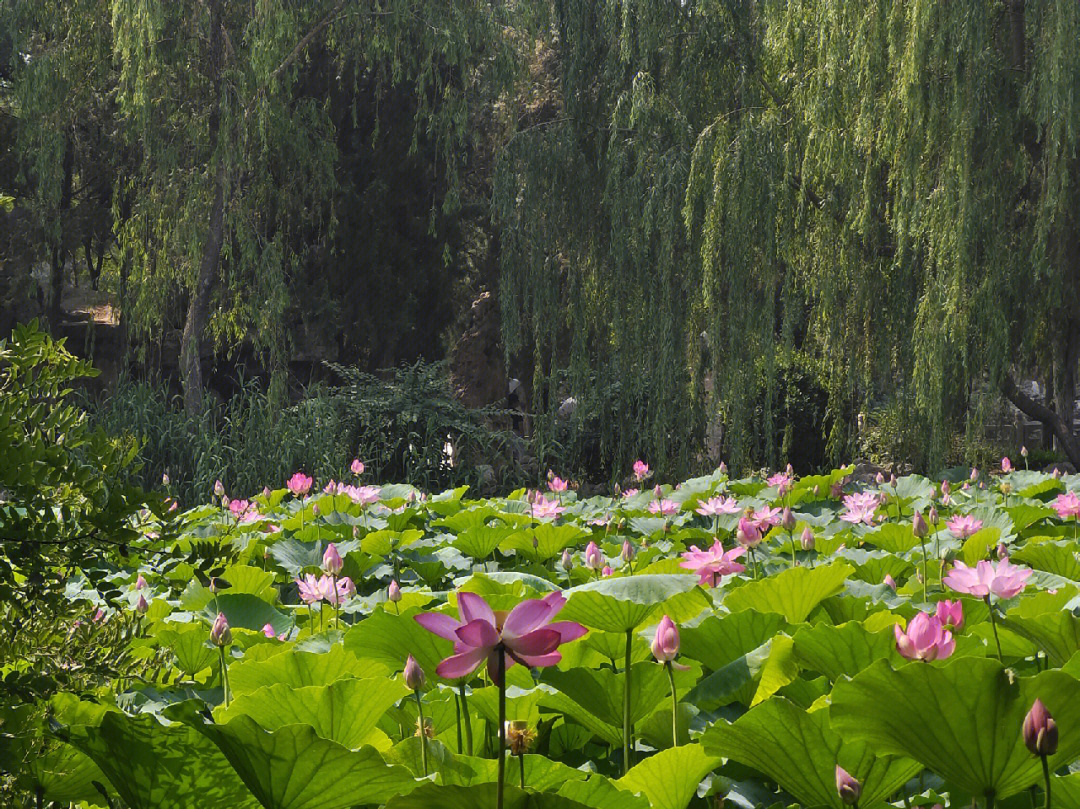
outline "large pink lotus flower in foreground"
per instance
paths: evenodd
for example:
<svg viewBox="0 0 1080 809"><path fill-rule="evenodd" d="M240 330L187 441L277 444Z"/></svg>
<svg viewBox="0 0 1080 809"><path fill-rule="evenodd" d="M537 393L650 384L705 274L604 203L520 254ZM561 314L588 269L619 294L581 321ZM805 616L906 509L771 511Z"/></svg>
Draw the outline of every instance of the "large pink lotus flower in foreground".
<svg viewBox="0 0 1080 809"><path fill-rule="evenodd" d="M696 546L690 546L690 550L683 553L680 567L694 572L699 575L699 583L703 585L718 586L723 576L746 571L744 566L734 560L748 552L745 547L737 547L728 552L724 551L721 543L717 538L710 549L703 551Z"/></svg>
<svg viewBox="0 0 1080 809"><path fill-rule="evenodd" d="M460 591L457 596L460 621L441 613L432 612L415 615L415 620L431 632L454 642L454 655L443 660L436 668L436 673L446 679L457 679L469 675L486 660L489 674L496 685L503 685L499 680L499 654L505 654L505 670L518 663L532 667L545 667L557 664L561 659L561 653L557 651L559 645L581 638L588 630L576 622L550 622L566 603L566 598L559 592L552 593L541 600L525 600L508 612L495 612L480 595Z"/></svg>
<svg viewBox="0 0 1080 809"><path fill-rule="evenodd" d="M951 632L943 628L941 620L935 615L919 612L908 624L906 632L900 629L899 624L894 624L897 651L907 659L929 661L948 658L955 649L955 642Z"/></svg>
<svg viewBox="0 0 1080 809"><path fill-rule="evenodd" d="M979 561L976 567L972 568L957 560L954 568L943 578L943 583L955 591L965 593L988 599L990 593L1004 599L1012 598L1024 590L1033 570L1011 564L1008 559L1003 559L995 564L985 560Z"/></svg>
<svg viewBox="0 0 1080 809"><path fill-rule="evenodd" d="M295 496L302 496L309 493L313 484L313 479L301 472L296 472L287 482L287 489Z"/></svg>
<svg viewBox="0 0 1080 809"><path fill-rule="evenodd" d="M947 520L946 524L950 532L956 537L960 539L966 539L981 529L983 525L982 521L968 514L954 516Z"/></svg>
<svg viewBox="0 0 1080 809"><path fill-rule="evenodd" d="M1053 502L1052 506L1058 514L1059 518L1063 519L1080 516L1080 497L1076 492L1070 491L1058 495Z"/></svg>
<svg viewBox="0 0 1080 809"><path fill-rule="evenodd" d="M333 576L324 575L318 578L309 573L302 578L296 578L300 599L306 604L310 605L324 600L333 605L340 605L356 594L355 585L348 576L335 579Z"/></svg>
<svg viewBox="0 0 1080 809"><path fill-rule="evenodd" d="M715 496L699 503L695 511L702 516L714 516L738 513L741 509L737 501L734 497L729 497Z"/></svg>

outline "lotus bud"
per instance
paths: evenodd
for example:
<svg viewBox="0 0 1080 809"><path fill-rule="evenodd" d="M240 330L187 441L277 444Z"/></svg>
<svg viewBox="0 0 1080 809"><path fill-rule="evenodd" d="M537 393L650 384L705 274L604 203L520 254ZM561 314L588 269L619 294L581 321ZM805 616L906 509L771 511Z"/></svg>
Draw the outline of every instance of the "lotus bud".
<svg viewBox="0 0 1080 809"><path fill-rule="evenodd" d="M136 606L136 613L141 616L146 614L149 606L147 601L144 595L140 594Z"/></svg>
<svg viewBox="0 0 1080 809"><path fill-rule="evenodd" d="M937 603L935 614L943 628L955 631L960 629L963 624L963 613L962 602L959 600L942 600Z"/></svg>
<svg viewBox="0 0 1080 809"><path fill-rule="evenodd" d="M1006 456L1001 459L1001 468L1003 473L1009 473L1013 470L1012 464L1009 458Z"/></svg>
<svg viewBox="0 0 1080 809"><path fill-rule="evenodd" d="M216 498L221 498L225 493L224 485L220 479L215 481L213 492Z"/></svg>
<svg viewBox="0 0 1080 809"><path fill-rule="evenodd" d="M800 542L803 549L807 551L815 549L815 538L808 525L804 528L800 538Z"/></svg>
<svg viewBox="0 0 1080 809"><path fill-rule="evenodd" d="M753 547L760 543L762 538L762 534L756 523L746 517L742 517L739 521L736 532L736 539L742 545L749 547Z"/></svg>
<svg viewBox="0 0 1080 809"><path fill-rule="evenodd" d="M1027 458L1028 456L1028 451L1025 444L1020 449L1020 454L1023 458Z"/></svg>
<svg viewBox="0 0 1080 809"><path fill-rule="evenodd" d="M269 639L273 639L275 636L275 631L273 625L269 623L265 623L261 631L264 636Z"/></svg>
<svg viewBox="0 0 1080 809"><path fill-rule="evenodd" d="M677 627L668 615L664 615L656 631L651 647L654 656L658 662L665 663L674 660L680 649L680 639Z"/></svg>
<svg viewBox="0 0 1080 809"><path fill-rule="evenodd" d="M316 503L312 505L312 512L313 516L319 516L320 512L319 505Z"/></svg>
<svg viewBox="0 0 1080 809"><path fill-rule="evenodd" d="M406 685L414 692L421 690L425 683L426 677L424 672L414 657L410 654L407 659L404 669L404 680Z"/></svg>
<svg viewBox="0 0 1080 809"><path fill-rule="evenodd" d="M573 568L573 558L569 550L570 549L564 549L562 554L561 563L564 570L568 572Z"/></svg>
<svg viewBox="0 0 1080 809"><path fill-rule="evenodd" d="M885 480L883 473L879 471L875 477L875 482L879 485L883 484Z"/></svg>
<svg viewBox="0 0 1080 809"><path fill-rule="evenodd" d="M226 496L221 497L221 507L227 510L230 506L230 499Z"/></svg>
<svg viewBox="0 0 1080 809"><path fill-rule="evenodd" d="M393 603L399 603L402 599L402 594L399 586L396 580L392 580L388 587L388 600Z"/></svg>
<svg viewBox="0 0 1080 809"><path fill-rule="evenodd" d="M912 527L913 533L916 538L922 539L928 534L929 528L924 517L920 511L916 511L913 516L912 523Z"/></svg>
<svg viewBox="0 0 1080 809"><path fill-rule="evenodd" d="M895 592L897 584L893 577L889 574L886 574L883 583Z"/></svg>
<svg viewBox="0 0 1080 809"><path fill-rule="evenodd" d="M1009 554L1007 546L1003 543L999 543L996 550L996 553L999 560L1006 560L1009 558Z"/></svg>
<svg viewBox="0 0 1080 809"><path fill-rule="evenodd" d="M147 583L143 575L140 573L137 578L135 584L135 590L141 590L147 588Z"/></svg>
<svg viewBox="0 0 1080 809"><path fill-rule="evenodd" d="M166 487L170 485L170 478L167 472L162 474L162 484Z"/></svg>
<svg viewBox="0 0 1080 809"><path fill-rule="evenodd" d="M663 495L662 487L658 484L654 487L653 494L657 499L661 499Z"/></svg>
<svg viewBox="0 0 1080 809"><path fill-rule="evenodd" d="M973 482L977 480L979 476L979 472L978 469L973 467L970 473L969 480Z"/></svg>
<svg viewBox="0 0 1080 809"><path fill-rule="evenodd" d="M609 565L605 565L602 570L601 573L603 577L610 577L613 573L613 569Z"/></svg>
<svg viewBox="0 0 1080 809"><path fill-rule="evenodd" d="M785 507L782 514L781 525L789 533L793 530L796 524L796 521L790 507Z"/></svg>
<svg viewBox="0 0 1080 809"><path fill-rule="evenodd" d="M603 556L595 542L590 541L585 550L585 566L594 571L601 569L604 565L604 560Z"/></svg>
<svg viewBox="0 0 1080 809"><path fill-rule="evenodd" d="M718 468L719 473L726 476L728 473L728 469L727 464L721 461Z"/></svg>
<svg viewBox="0 0 1080 809"><path fill-rule="evenodd" d="M836 777L836 785L838 793L842 801L846 805L853 805L857 803L861 795L862 787L861 783L837 764L835 773Z"/></svg>
<svg viewBox="0 0 1080 809"><path fill-rule="evenodd" d="M895 487L897 484L897 478L895 474L894 473L890 475L890 479L889 482L892 487Z"/></svg>
<svg viewBox="0 0 1080 809"><path fill-rule="evenodd" d="M815 497L819 497L820 495L821 489L819 484L815 484L813 487L812 491Z"/></svg>
<svg viewBox="0 0 1080 809"><path fill-rule="evenodd" d="M210 638L213 644L219 647L223 647L231 644L232 640L231 630L224 614L219 612L213 624L210 634Z"/></svg>
<svg viewBox="0 0 1080 809"><path fill-rule="evenodd" d="M354 459L351 464L350 468L352 473L357 476L362 475L365 469L364 464L358 459Z"/></svg>
<svg viewBox="0 0 1080 809"><path fill-rule="evenodd" d="M1058 730L1055 722L1040 699L1036 699L1032 707L1024 719L1022 730L1025 744L1033 755L1044 757L1055 755L1058 747Z"/></svg>
<svg viewBox="0 0 1080 809"><path fill-rule="evenodd" d="M935 506L931 506L928 516L930 525L937 525L939 522L939 514Z"/></svg>
<svg viewBox="0 0 1080 809"><path fill-rule="evenodd" d="M948 496L951 491L951 486L949 480L943 480L940 489L943 496Z"/></svg>
<svg viewBox="0 0 1080 809"><path fill-rule="evenodd" d="M1003 494L1007 496L1011 494L1012 490L1011 484L1007 483L1003 483L1000 485L1000 489Z"/></svg>
<svg viewBox="0 0 1080 809"><path fill-rule="evenodd" d="M624 562L630 563L636 556L636 552L633 546L628 539L624 539L622 546L620 555Z"/></svg>
<svg viewBox="0 0 1080 809"><path fill-rule="evenodd" d="M1060 479L1062 476L1061 470L1056 467L1055 467L1052 473L1052 476L1056 479Z"/></svg>
<svg viewBox="0 0 1080 809"><path fill-rule="evenodd" d="M322 565L323 571L329 575L335 576L339 574L343 567L343 562L334 543L330 543L326 549L323 556Z"/></svg>

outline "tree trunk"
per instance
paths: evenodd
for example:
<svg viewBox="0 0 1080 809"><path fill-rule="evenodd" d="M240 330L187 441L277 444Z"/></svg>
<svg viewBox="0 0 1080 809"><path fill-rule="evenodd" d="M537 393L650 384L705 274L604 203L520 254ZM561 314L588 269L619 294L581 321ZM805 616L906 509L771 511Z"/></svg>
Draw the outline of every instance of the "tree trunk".
<svg viewBox="0 0 1080 809"><path fill-rule="evenodd" d="M1010 20L1010 33L1012 57L1012 66L1015 70L1024 71L1026 67L1026 35L1025 12L1025 0L1012 0L1009 4Z"/></svg>
<svg viewBox="0 0 1080 809"><path fill-rule="evenodd" d="M1069 419L1063 418L1061 414L1023 393L1010 376L1006 375L1001 384L1002 392L1011 403L1028 416L1042 422L1045 430L1052 431L1060 447L1074 467L1080 470L1080 440L1072 431L1070 410Z"/></svg>
<svg viewBox="0 0 1080 809"><path fill-rule="evenodd" d="M224 213L225 167L220 154L214 176L213 198L209 212L208 225L195 286L190 297L180 347L180 369L184 387L184 403L186 412L193 417L202 411L203 385L200 353L213 285L218 276L224 232ZM222 31L222 0L211 0L208 61L215 88L215 99L208 126L208 143L212 155L217 153L222 105L223 42Z"/></svg>

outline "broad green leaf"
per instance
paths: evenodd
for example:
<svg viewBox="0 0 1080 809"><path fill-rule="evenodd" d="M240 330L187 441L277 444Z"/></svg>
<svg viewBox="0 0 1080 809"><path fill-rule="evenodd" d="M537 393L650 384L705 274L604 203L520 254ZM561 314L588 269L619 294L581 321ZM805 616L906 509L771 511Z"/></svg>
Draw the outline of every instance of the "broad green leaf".
<svg viewBox="0 0 1080 809"><path fill-rule="evenodd" d="M260 632L266 624L271 624L276 635L281 635L291 630L294 624L292 616L282 612L258 596L247 593L222 593L209 602L203 610L202 615L211 625L218 612L224 613L231 628L244 628Z"/></svg>
<svg viewBox="0 0 1080 809"><path fill-rule="evenodd" d="M91 758L71 745L65 744L36 757L28 762L26 776L30 783L30 792L41 788L45 800L66 804L86 801L91 804L101 801L102 795L94 784L98 783L110 794L116 793L102 770Z"/></svg>
<svg viewBox="0 0 1080 809"><path fill-rule="evenodd" d="M157 632L156 638L161 645L170 649L176 657L178 667L184 673L191 676L209 667L217 665L219 655L216 648L210 644L208 628L201 622L184 624L167 624Z"/></svg>
<svg viewBox="0 0 1080 809"><path fill-rule="evenodd" d="M631 796L626 791L619 788L609 779L599 774L590 776L586 781L570 781L558 789L558 794L579 802L593 809L650 809L650 803L645 796Z"/></svg>
<svg viewBox="0 0 1080 809"><path fill-rule="evenodd" d="M1077 543L1067 540L1059 543L1051 541L1037 542L1029 542L1012 554L1012 561L1024 564L1034 569L1046 571L1073 581L1080 581L1080 557L1078 557Z"/></svg>
<svg viewBox="0 0 1080 809"><path fill-rule="evenodd" d="M412 654L424 670L429 680L436 679L435 669L439 662L453 654L453 644L422 627L413 618L420 610L406 610L399 615L384 611L377 611L348 630L344 642L345 649L360 657L383 663L391 672L402 669L408 655Z"/></svg>
<svg viewBox="0 0 1080 809"><path fill-rule="evenodd" d="M496 806L496 784L486 783L469 786L424 784L410 794L392 798L386 805L386 809L483 809ZM509 784L505 787L504 809L589 809L585 805L553 793L529 793Z"/></svg>
<svg viewBox="0 0 1080 809"><path fill-rule="evenodd" d="M770 655L773 641L770 639L757 648L734 660L701 680L684 699L704 710L711 710L735 701L746 702L750 701L754 694L754 688Z"/></svg>
<svg viewBox="0 0 1080 809"><path fill-rule="evenodd" d="M418 783L404 767L387 765L377 750L369 746L354 751L321 737L309 725L288 725L271 732L263 729L251 717L239 716L224 725L194 723L193 727L216 744L240 777L265 809L350 809L360 796L365 803L383 803L392 797L410 792Z"/></svg>
<svg viewBox="0 0 1080 809"><path fill-rule="evenodd" d="M578 621L588 627L613 632L626 632L645 624L651 616L660 614L667 600L692 590L697 586L697 578L690 575L670 574L647 574L635 576L602 579L564 591L569 600L559 615L558 620Z"/></svg>
<svg viewBox="0 0 1080 809"><path fill-rule="evenodd" d="M554 687L592 714L613 727L621 727L623 720L625 685L625 672L615 673L608 668L598 669L577 668L566 671L548 668L541 679ZM631 666L631 721L635 723L645 718L660 705L670 705L670 684L664 667L654 662L643 662ZM676 689L681 692L689 688L695 679L692 672L676 672Z"/></svg>
<svg viewBox="0 0 1080 809"><path fill-rule="evenodd" d="M291 650L260 660L244 660L232 663L229 667L230 688L236 697L270 685L281 684L297 688L308 686L327 685L339 679L348 677L365 678L380 676L389 672L388 668L381 663L367 659L360 659L348 652L340 645L333 645L328 651L321 653Z"/></svg>
<svg viewBox="0 0 1080 809"><path fill-rule="evenodd" d="M1063 611L1030 617L1010 614L1007 618L1000 620L1001 625L1035 644L1047 654L1052 665L1061 667L1080 649L1080 619L1070 612Z"/></svg>
<svg viewBox="0 0 1080 809"><path fill-rule="evenodd" d="M624 776L615 782L616 786L631 793L645 795L653 809L686 809L691 799L695 797L699 783L711 771L721 764L720 758L709 755L699 744L690 744L661 751L637 764Z"/></svg>
<svg viewBox="0 0 1080 809"><path fill-rule="evenodd" d="M864 784L860 804L871 806L886 798L923 768L913 760L888 756L875 757L873 749L866 743L849 741L830 727L828 710L822 709L808 713L784 698L774 697L754 707L732 724L717 723L702 736L702 746L708 753L729 758L765 773L805 806L828 806L839 809L843 806L836 789L835 767L839 764Z"/></svg>
<svg viewBox="0 0 1080 809"><path fill-rule="evenodd" d="M222 705L214 710L215 719L220 725L239 715L246 715L268 730L274 730L290 724L309 724L321 738L334 741L349 749L375 743L372 731L386 710L411 693L401 678L379 678L375 679L340 679L328 685L296 688L280 682L239 696L226 707Z"/></svg>
<svg viewBox="0 0 1080 809"><path fill-rule="evenodd" d="M551 523L542 523L535 526L520 530L507 537L501 544L501 548L505 551L513 550L533 562L545 562L561 555L563 550L579 542L587 533L576 525L555 525Z"/></svg>
<svg viewBox="0 0 1080 809"><path fill-rule="evenodd" d="M779 689L793 682L799 676L799 667L794 654L792 639L786 635L778 635L773 638L769 654L760 672L757 689L750 706L758 704L774 694Z"/></svg>
<svg viewBox="0 0 1080 809"><path fill-rule="evenodd" d="M783 617L775 613L746 610L735 613L708 617L696 626L680 628L681 642L681 654L685 657L698 660L710 669L715 671L757 648L778 633L785 625Z"/></svg>
<svg viewBox="0 0 1080 809"><path fill-rule="evenodd" d="M783 615L790 624L802 623L823 600L841 591L847 578L854 570L850 565L843 563L835 563L810 569L805 567L790 568L768 578L748 583L727 595L723 603L733 612L750 609L762 612L771 612Z"/></svg>
<svg viewBox="0 0 1080 809"><path fill-rule="evenodd" d="M876 660L886 658L899 665L904 660L895 650L895 637L892 628L870 633L862 624L852 621L838 627L826 623L800 627L793 636L795 655L805 668L822 673L834 682L844 675L853 676Z"/></svg>
<svg viewBox="0 0 1080 809"><path fill-rule="evenodd" d="M498 762L494 759L455 755L442 743L435 741L428 744L429 772L437 772L437 782L448 785L469 786L476 784L496 782L498 772ZM586 773L540 755L526 754L524 758L526 787L530 790L543 791L554 791L564 784L585 779ZM386 754L387 762L404 765L418 777L423 775L422 755L419 737L411 737L396 745ZM521 758L511 755L506 762L507 782L519 783Z"/></svg>
<svg viewBox="0 0 1080 809"><path fill-rule="evenodd" d="M902 755L915 759L946 780L972 794L983 796L991 789L999 800L1022 790L1041 779L1041 764L1025 747L1021 731L1023 719L1036 698L1040 698L1057 722L1060 733L1058 753L1049 760L1052 770L1080 755L1080 682L1061 671L1047 671L1033 677L1016 677L993 659L955 658L941 668L912 662L894 671L886 661L879 661L853 679L839 682L832 693L833 726L846 738L865 740L880 753Z"/></svg>
<svg viewBox="0 0 1080 809"><path fill-rule="evenodd" d="M187 809L193 806L226 809L257 806L255 799L216 746L193 729L181 724L163 725L155 716L145 714L132 718L117 712L102 714L100 725L77 725L69 728L69 742L95 761L127 805L133 809Z"/></svg>
<svg viewBox="0 0 1080 809"><path fill-rule="evenodd" d="M452 545L466 555L476 560L484 560L491 556L501 542L514 533L517 529L510 526L489 526L481 524L466 529L459 533Z"/></svg>
<svg viewBox="0 0 1080 809"><path fill-rule="evenodd" d="M905 553L920 545L919 539L914 536L913 530L910 524L886 523L877 529L862 536L864 541L890 553Z"/></svg>

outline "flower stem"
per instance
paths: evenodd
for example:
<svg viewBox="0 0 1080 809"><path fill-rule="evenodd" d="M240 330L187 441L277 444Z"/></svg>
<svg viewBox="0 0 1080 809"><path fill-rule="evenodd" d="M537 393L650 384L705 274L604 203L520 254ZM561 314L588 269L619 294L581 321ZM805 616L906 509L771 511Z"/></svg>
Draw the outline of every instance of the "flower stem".
<svg viewBox="0 0 1080 809"><path fill-rule="evenodd" d="M631 672L632 630L626 630L625 665L623 733L623 773L624 775L630 770L631 744Z"/></svg>
<svg viewBox="0 0 1080 809"><path fill-rule="evenodd" d="M459 755L463 754L462 724L461 709L460 701L456 697L454 701L455 705L456 728L457 744L457 748Z"/></svg>
<svg viewBox="0 0 1080 809"><path fill-rule="evenodd" d="M792 567L797 566L795 545L795 541L792 533L789 532L788 538L791 543L791 547Z"/></svg>
<svg viewBox="0 0 1080 809"><path fill-rule="evenodd" d="M986 597L986 602L989 609L990 619L996 644L997 648L997 654L999 661L1003 666L1003 658L1002 651L997 629L994 609L989 600L989 596Z"/></svg>
<svg viewBox="0 0 1080 809"><path fill-rule="evenodd" d="M459 690L462 714L465 728L466 751L469 756L473 756L473 735L471 718L468 711L466 692L466 684L463 678L459 684Z"/></svg>
<svg viewBox="0 0 1080 809"><path fill-rule="evenodd" d="M927 598L927 593L926 589L927 583L927 558L925 542L925 538L920 538L920 542L922 550L922 591L923 601L926 602Z"/></svg>
<svg viewBox="0 0 1080 809"><path fill-rule="evenodd" d="M497 666L499 694L499 715L498 734L499 744L497 772L497 796L496 809L503 809L504 801L505 758L506 746L506 717L505 650L500 646L496 648L498 662Z"/></svg>
<svg viewBox="0 0 1080 809"><path fill-rule="evenodd" d="M422 764L425 777L429 774L426 727L423 712L421 695L419 690L414 692L418 708L420 737L421 739Z"/></svg>
<svg viewBox="0 0 1080 809"><path fill-rule="evenodd" d="M221 668L223 685L223 693L224 705L228 707L230 700L230 691L227 668L227 663L225 653L224 646L219 646L219 656Z"/></svg>
<svg viewBox="0 0 1080 809"><path fill-rule="evenodd" d="M1042 754L1041 759L1045 785L1045 798L1044 805L1045 809L1050 809L1051 805L1051 778L1048 763L1048 757Z"/></svg>
<svg viewBox="0 0 1080 809"><path fill-rule="evenodd" d="M524 750L518 756L519 760L520 788L524 791L526 787L524 765Z"/></svg>
<svg viewBox="0 0 1080 809"><path fill-rule="evenodd" d="M672 709L672 730L673 748L678 746L677 736L678 720L678 703L673 671L673 667L670 661L666 661L665 665L671 689Z"/></svg>

